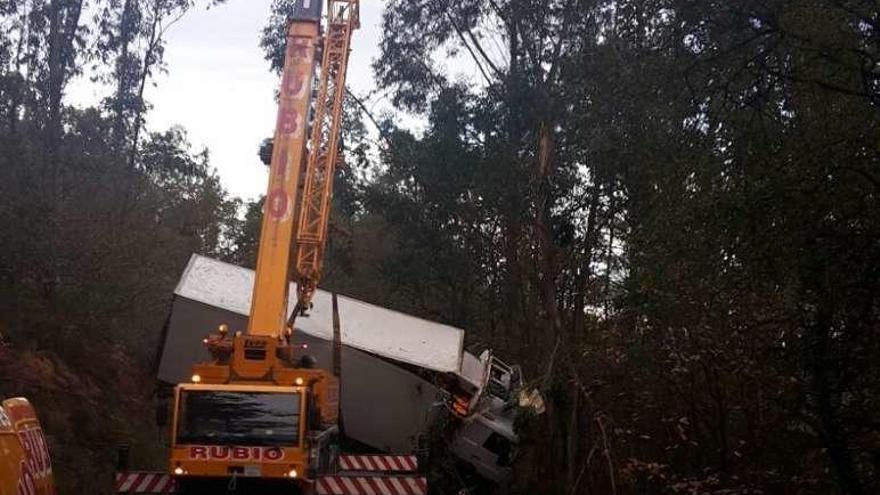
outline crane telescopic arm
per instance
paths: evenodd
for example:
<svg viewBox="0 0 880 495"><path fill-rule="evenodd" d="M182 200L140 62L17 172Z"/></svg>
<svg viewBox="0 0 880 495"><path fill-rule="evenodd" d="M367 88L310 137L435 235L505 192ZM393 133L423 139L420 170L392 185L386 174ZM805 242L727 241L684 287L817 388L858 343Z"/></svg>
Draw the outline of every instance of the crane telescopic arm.
<svg viewBox="0 0 880 495"><path fill-rule="evenodd" d="M352 34L359 26L359 0L327 0L327 29L323 36L323 53L318 75L317 95L311 107L316 50L320 43L321 0L300 0L295 9L289 30L269 176L269 185L264 207L248 335L282 336L287 326L289 275L292 271L297 287L297 311L309 308L322 271L333 188L333 178L339 158L339 143L346 72ZM312 132L306 141L309 124Z"/></svg>

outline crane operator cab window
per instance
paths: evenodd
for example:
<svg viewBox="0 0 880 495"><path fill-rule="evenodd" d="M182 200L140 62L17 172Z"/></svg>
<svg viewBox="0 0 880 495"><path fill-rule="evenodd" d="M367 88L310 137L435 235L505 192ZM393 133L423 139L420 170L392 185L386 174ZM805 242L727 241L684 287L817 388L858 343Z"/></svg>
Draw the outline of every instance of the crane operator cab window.
<svg viewBox="0 0 880 495"><path fill-rule="evenodd" d="M176 444L187 444L272 447L289 447L298 446L300 441L301 394L296 392L249 392L206 390L182 390L180 398L180 411Z"/></svg>

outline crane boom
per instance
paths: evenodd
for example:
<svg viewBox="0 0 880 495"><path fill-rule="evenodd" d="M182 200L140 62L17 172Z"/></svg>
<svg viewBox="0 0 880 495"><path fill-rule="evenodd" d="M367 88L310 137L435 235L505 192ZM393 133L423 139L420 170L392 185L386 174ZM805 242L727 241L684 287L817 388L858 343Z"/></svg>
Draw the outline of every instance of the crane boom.
<svg viewBox="0 0 880 495"><path fill-rule="evenodd" d="M295 279L297 286L297 306L301 311L308 308L321 276L326 242L333 188L333 178L340 156L339 142L346 74L352 34L359 26L359 0L328 0L327 32L324 39L320 78L314 110L308 156L296 234Z"/></svg>
<svg viewBox="0 0 880 495"><path fill-rule="evenodd" d="M286 326L291 246L294 230L294 215L302 162L306 152L307 122L314 69L314 62L320 27L320 5L318 1L317 16L313 18L307 12L294 18L288 30L288 40L283 71L267 194L265 200L251 309L247 333L256 336L281 336Z"/></svg>

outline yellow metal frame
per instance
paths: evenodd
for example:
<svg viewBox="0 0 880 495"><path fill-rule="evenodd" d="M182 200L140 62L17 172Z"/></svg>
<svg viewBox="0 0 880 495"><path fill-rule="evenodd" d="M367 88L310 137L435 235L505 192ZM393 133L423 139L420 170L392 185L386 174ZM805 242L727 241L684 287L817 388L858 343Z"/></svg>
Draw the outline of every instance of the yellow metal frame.
<svg viewBox="0 0 880 495"><path fill-rule="evenodd" d="M52 467L45 436L35 411L29 401L23 398L4 399L0 405L0 495L17 495L29 486L35 495L54 495L55 491Z"/></svg>
<svg viewBox="0 0 880 495"><path fill-rule="evenodd" d="M309 307L322 273L333 190L333 179L340 156L339 139L341 127L346 75L352 34L359 26L359 0L328 0L327 31L324 36L323 53L318 91L313 116L310 145L296 234L295 279L297 286L298 307L305 309Z"/></svg>

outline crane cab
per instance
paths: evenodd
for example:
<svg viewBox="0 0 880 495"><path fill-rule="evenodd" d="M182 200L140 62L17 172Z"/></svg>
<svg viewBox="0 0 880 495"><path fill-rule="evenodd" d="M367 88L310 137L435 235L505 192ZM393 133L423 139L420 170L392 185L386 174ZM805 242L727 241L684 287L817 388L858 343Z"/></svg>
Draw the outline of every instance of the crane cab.
<svg viewBox="0 0 880 495"><path fill-rule="evenodd" d="M232 484L239 486L259 486L261 492L272 493L274 489L287 493L301 487L323 469L322 460L332 456L324 450L332 446L323 440L335 427L338 411L338 387L336 378L324 370L303 367L294 359L292 347L282 340L266 337L238 335L231 337L222 332L204 339L214 362L193 366L192 383L180 384L175 388L169 472L176 478L179 490L184 493L203 493Z"/></svg>
<svg viewBox="0 0 880 495"><path fill-rule="evenodd" d="M176 405L172 441L172 471L176 476L225 477L236 475L244 477L297 478L304 475L307 461L304 445L307 410L306 406L308 393L304 387L265 386L226 384L191 384L178 386L175 395Z"/></svg>

